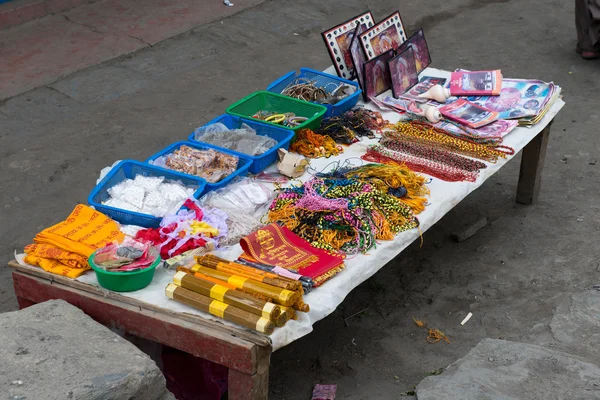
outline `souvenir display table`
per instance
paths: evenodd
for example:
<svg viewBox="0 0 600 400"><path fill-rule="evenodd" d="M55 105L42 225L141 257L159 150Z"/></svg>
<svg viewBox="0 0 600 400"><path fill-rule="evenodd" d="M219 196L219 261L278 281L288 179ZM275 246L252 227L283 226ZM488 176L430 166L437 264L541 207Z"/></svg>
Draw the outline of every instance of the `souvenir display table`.
<svg viewBox="0 0 600 400"><path fill-rule="evenodd" d="M52 299L62 299L78 307L93 318L107 326L117 328L130 334L163 344L222 365L229 369L229 399L266 399L268 395L268 381L270 353L311 332L313 324L333 312L351 290L369 278L416 240L468 195L474 191L522 150L522 156L516 200L520 204L531 204L535 202L540 191L541 177L551 127L554 117L565 104L560 98L552 106L540 122L528 128L519 126L504 138L503 144L514 148L516 154L487 165L475 182L445 182L435 178L428 184L431 192L426 209L418 217L421 227L399 233L394 240L381 242L367 254L350 257L346 261L346 268L338 275L303 297L310 306L309 313L299 313L297 320L292 320L269 336L259 334L168 299L165 295L165 288L173 279L173 271L158 269L150 286L138 291L119 294L100 288L94 274L85 274L75 280L49 273L13 260L8 264L13 270L14 287L20 308ZM361 165L360 156L366 152L368 145L377 143L378 139L363 139L359 142L345 148L343 154L334 157L311 160L311 167L300 179L306 182L314 173L326 170L335 162ZM241 253L241 248L237 245L226 249L218 255L235 260ZM448 72L428 68L424 75L450 77ZM392 122L398 121L399 114L385 111L382 116ZM373 103L362 106L377 110Z"/></svg>

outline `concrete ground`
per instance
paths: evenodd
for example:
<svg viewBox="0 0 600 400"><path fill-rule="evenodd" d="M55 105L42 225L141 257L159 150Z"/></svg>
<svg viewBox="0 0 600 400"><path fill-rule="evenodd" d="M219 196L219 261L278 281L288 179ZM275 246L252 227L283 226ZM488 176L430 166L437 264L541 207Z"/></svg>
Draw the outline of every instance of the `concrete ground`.
<svg viewBox="0 0 600 400"><path fill-rule="evenodd" d="M319 32L369 8L379 20L399 8L408 32L424 27L435 68L502 69L504 77L550 79L562 86L566 105L553 124L539 203L528 207L514 204L519 163L515 159L426 233L423 246L414 245L353 292L334 314L317 324L313 333L272 355L270 397L279 400L307 399L315 383L337 383L339 399L399 399L429 374L463 356L484 337L553 346L556 342L549 325L556 308L573 295L584 292L599 281L600 268L597 245L600 234L600 205L597 200L599 135L599 62L582 60L575 52L574 4L560 0L432 0L427 2L280 0L262 2L230 17L197 26L190 31L127 56L76 72L0 103L0 246L3 265L40 230L65 217L77 202L85 202L101 168L123 158L143 159L171 142L185 138L192 129L219 114L232 102L265 86L284 73L303 66L323 69L331 64ZM0 312L16 309L9 271L0 267ZM484 216L493 222L464 243L456 244L449 235ZM413 325L413 316L447 333L452 343L427 344L425 331ZM469 310L474 316L463 328L459 323ZM0 71L5 70L5 58L0 56Z"/></svg>

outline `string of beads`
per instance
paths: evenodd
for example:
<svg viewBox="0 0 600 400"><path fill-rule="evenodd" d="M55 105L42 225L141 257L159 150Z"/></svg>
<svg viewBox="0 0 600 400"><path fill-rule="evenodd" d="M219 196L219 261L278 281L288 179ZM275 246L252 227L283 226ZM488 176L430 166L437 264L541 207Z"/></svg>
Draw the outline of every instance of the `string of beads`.
<svg viewBox="0 0 600 400"><path fill-rule="evenodd" d="M287 227L316 247L331 251L339 251L349 254L364 253L376 245L377 240L390 240L399 232L417 227L418 222L411 207L401 199L366 182L355 178L347 178L340 174L333 173L330 177L315 177L301 185L289 187L281 190L271 205L268 216L270 222L276 222Z"/></svg>
<svg viewBox="0 0 600 400"><path fill-rule="evenodd" d="M514 154L514 149L507 146L500 145L492 147L484 145L465 139L460 139L447 134L444 130L435 127L428 123L420 121L411 121L409 122L401 122L388 126L393 131L385 131L382 135L382 141L410 141L421 144L434 146L460 154L492 162L496 162L500 158L507 158L505 156Z"/></svg>

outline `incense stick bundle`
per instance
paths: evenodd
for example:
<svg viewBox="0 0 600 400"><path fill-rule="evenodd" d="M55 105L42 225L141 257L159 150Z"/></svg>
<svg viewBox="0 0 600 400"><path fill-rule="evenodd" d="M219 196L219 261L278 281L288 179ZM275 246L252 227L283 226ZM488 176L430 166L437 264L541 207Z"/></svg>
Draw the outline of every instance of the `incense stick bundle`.
<svg viewBox="0 0 600 400"><path fill-rule="evenodd" d="M198 264L191 269L195 271L198 267L203 266L224 272L245 277L269 284L298 292L298 299L293 305L298 311L305 312L309 311L309 305L303 302L303 295L302 284L298 281L276 275L276 274L256 269L252 267L228 261L211 254L200 256L196 258ZM272 275L276 278L271 278Z"/></svg>
<svg viewBox="0 0 600 400"><path fill-rule="evenodd" d="M302 286L300 282L279 276L276 274L267 272L233 262L228 261L212 255L201 256L196 257L198 264L204 266L241 276L253 279L271 285L294 291L300 290Z"/></svg>
<svg viewBox="0 0 600 400"><path fill-rule="evenodd" d="M290 306L297 302L299 297L299 293L292 291L276 287L248 278L201 266L194 266L197 272L226 282L238 289L249 292L272 298L274 303L286 306Z"/></svg>
<svg viewBox="0 0 600 400"><path fill-rule="evenodd" d="M233 290L237 290L250 295L258 299L268 302L273 302L273 299L267 296L265 296L245 290L242 288L237 288L225 281L203 274L199 272L195 272L190 269L183 267L178 267L177 272L182 271L186 273L194 276L225 287Z"/></svg>
<svg viewBox="0 0 600 400"><path fill-rule="evenodd" d="M195 308L201 311L207 312L218 317L268 335L272 333L275 327L274 323L268 319L256 315L202 295L171 283L167 286L166 291L167 297Z"/></svg>
<svg viewBox="0 0 600 400"><path fill-rule="evenodd" d="M275 324L277 327L281 327L285 325L290 319L296 319L296 312L294 308L290 307L281 306L281 313L277 320L276 319Z"/></svg>
<svg viewBox="0 0 600 400"><path fill-rule="evenodd" d="M262 317L274 320L281 314L280 307L272 303L257 299L250 295L245 293L230 289L226 287L191 275L182 271L178 271L173 278L173 283L178 286L222 302L236 307Z"/></svg>
<svg viewBox="0 0 600 400"><path fill-rule="evenodd" d="M278 276L282 276L271 271L276 267L273 266L256 262L252 262L241 258L238 258L236 262L239 264L245 265L250 267L256 269L274 274ZM311 278L304 276L300 275L299 281L301 282L302 286L306 293L310 291L313 287L314 283ZM289 271L295 273L297 272Z"/></svg>

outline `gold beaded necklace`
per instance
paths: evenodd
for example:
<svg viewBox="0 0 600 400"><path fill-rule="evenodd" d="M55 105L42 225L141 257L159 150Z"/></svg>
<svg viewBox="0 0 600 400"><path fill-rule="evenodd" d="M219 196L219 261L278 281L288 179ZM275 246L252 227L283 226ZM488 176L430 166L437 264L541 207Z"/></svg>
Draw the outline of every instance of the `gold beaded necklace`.
<svg viewBox="0 0 600 400"><path fill-rule="evenodd" d="M399 122L394 125L388 125L393 131L384 131L382 134L382 145L387 141L396 141L400 140L422 144L434 145L440 148L471 157L492 162L496 162L500 157L504 158L508 155L514 154L514 149L501 145L493 147L480 144L467 140L457 138L447 134L442 130L424 122L416 121L410 121L408 122Z"/></svg>

